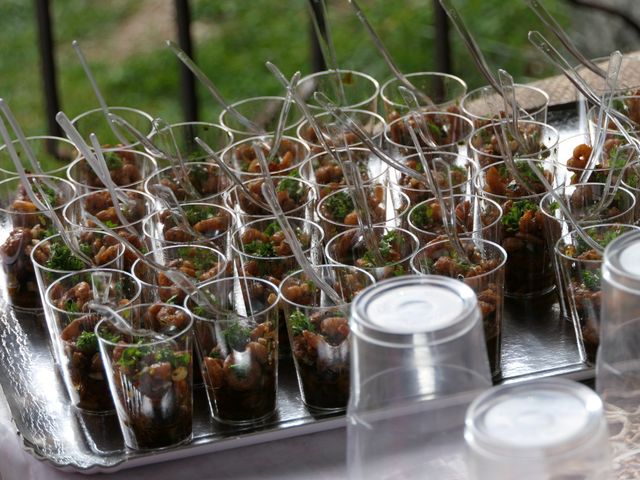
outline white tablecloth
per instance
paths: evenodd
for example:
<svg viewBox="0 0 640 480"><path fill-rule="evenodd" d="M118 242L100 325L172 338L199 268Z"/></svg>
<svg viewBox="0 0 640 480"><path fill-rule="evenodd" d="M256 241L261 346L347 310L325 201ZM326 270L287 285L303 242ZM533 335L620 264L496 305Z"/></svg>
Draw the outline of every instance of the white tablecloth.
<svg viewBox="0 0 640 480"><path fill-rule="evenodd" d="M187 480L264 479L293 480L336 480L345 478L345 454L346 436L344 428L303 436L195 457L109 473L100 477L118 480ZM5 399L0 390L0 480L55 480L89 478L85 475L57 470L45 461L39 461L23 449L21 441L11 420L11 416Z"/></svg>

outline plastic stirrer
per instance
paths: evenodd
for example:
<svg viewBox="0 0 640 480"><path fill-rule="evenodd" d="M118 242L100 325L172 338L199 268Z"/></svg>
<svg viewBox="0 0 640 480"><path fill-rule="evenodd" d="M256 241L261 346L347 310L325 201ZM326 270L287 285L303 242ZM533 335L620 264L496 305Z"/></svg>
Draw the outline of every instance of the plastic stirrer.
<svg viewBox="0 0 640 480"><path fill-rule="evenodd" d="M352 6L356 13L356 15L365 28L376 48L393 74L399 81L403 85L410 90L428 106L434 106L435 104L431 98L412 84L409 80L399 69L377 33L375 31L367 19L364 13L356 1L357 0L349 0L350 5Z"/></svg>
<svg viewBox="0 0 640 480"><path fill-rule="evenodd" d="M409 108L413 119L419 127L418 132L423 142L433 149L438 149L438 145L433 138L429 129L425 124L423 115L420 111L420 106L416 97L412 91L403 86L399 86L398 89L406 104Z"/></svg>
<svg viewBox="0 0 640 480"><path fill-rule="evenodd" d="M562 28L560 25L538 0L524 0L530 8L554 34L570 53L581 63L593 72L602 78L606 78L607 74L604 70L583 55L577 48L571 39Z"/></svg>
<svg viewBox="0 0 640 480"><path fill-rule="evenodd" d="M166 207L169 211L177 225L185 229L190 235L199 240L209 240L201 234L191 225L187 219L187 215L170 188L164 185L158 184L149 186L149 188Z"/></svg>
<svg viewBox="0 0 640 480"><path fill-rule="evenodd" d="M525 134L522 133L519 126L519 110L516 97L516 93L513 78L506 70L500 69L498 71L500 85L502 89L505 111L511 110L511 119L506 124L510 131L513 137L524 150L525 154L531 151L530 146Z"/></svg>
<svg viewBox="0 0 640 480"><path fill-rule="evenodd" d="M129 140L121 136L119 132L114 128L109 120L109 112L107 104L104 97L101 92L96 81L77 40L73 40L72 45L78 57L86 76L90 83L105 118L113 133L123 145L128 145Z"/></svg>
<svg viewBox="0 0 640 480"><path fill-rule="evenodd" d="M310 12L316 38L322 54L323 59L330 72L333 72L337 82L338 88L338 100L341 105L347 105L343 82L338 67L334 44L331 37L330 28L326 22L321 28L320 18L326 19L328 18L325 0L309 0L307 4ZM318 11L315 9L319 9L320 17L318 19ZM314 4L315 8L311 5Z"/></svg>
<svg viewBox="0 0 640 480"><path fill-rule="evenodd" d="M296 260L308 278L314 282L331 300L334 304L339 305L345 304L343 300L335 291L316 271L304 253L295 233L278 202L274 184L271 176L267 168L265 176L265 180L262 186L262 192L276 218L276 219L282 230ZM262 168L266 167L266 160L259 146L254 144L254 149Z"/></svg>
<svg viewBox="0 0 640 480"><path fill-rule="evenodd" d="M4 121L0 117L0 135L5 143L6 147L27 194L38 210L43 212L53 223L60 234L62 240L76 256L89 265L93 265L94 261L81 251L76 238L72 235L68 234L62 222L54 211L54 206L50 204L45 193L36 180L32 185L38 190L40 197L35 193L20 159L15 150Z"/></svg>
<svg viewBox="0 0 640 480"><path fill-rule="evenodd" d="M187 54L177 45L173 41L167 40L166 44L183 63L196 77L205 87L217 102L226 110L230 113L244 126L250 131L257 135L263 135L267 132L243 115L227 102L212 82L207 76Z"/></svg>

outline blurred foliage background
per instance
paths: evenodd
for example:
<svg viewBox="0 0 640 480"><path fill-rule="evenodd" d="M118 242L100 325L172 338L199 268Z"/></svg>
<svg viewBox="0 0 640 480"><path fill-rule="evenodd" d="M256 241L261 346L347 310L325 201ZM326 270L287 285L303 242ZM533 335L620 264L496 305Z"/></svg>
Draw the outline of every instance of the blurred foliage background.
<svg viewBox="0 0 640 480"><path fill-rule="evenodd" d="M71 118L98 105L71 46L73 38L80 42L109 104L136 107L172 122L181 121L178 61L164 45L164 40L176 38L173 0L51 0L61 107ZM265 59L274 62L289 76L297 70L311 74L310 25L306 0L191 0L193 36L196 60L230 102L249 96L281 93L280 87L264 66ZM1 0L0 5L0 96L7 100L29 135L46 133L38 53L34 2L25 0ZM528 10L523 1L506 0L457 0L457 5L468 26L477 37L493 68L506 68L520 83L557 73L545 63L527 41L527 32L532 29L545 31L535 15ZM360 4L404 72L434 70L434 45L433 6L431 0L361 0ZM329 25L334 38L340 66L367 72L383 82L390 75L346 0L327 0L329 8ZM564 1L548 1L544 4L568 30L586 54L593 57L608 54L614 47L626 51L639 47L637 36L620 33L622 25L610 22L596 32L584 26L601 19L601 14L576 10ZM484 84L452 27L453 55L453 72L466 80L470 88ZM203 89L199 89L201 120L217 122L219 108Z"/></svg>

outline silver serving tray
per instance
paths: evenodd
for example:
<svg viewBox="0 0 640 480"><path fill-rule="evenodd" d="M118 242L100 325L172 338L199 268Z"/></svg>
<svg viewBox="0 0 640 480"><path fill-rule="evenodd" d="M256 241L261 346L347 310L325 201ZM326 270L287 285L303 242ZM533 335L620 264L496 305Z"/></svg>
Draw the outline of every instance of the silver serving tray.
<svg viewBox="0 0 640 480"><path fill-rule="evenodd" d="M221 425L211 419L203 387L196 387L194 397L193 441L187 445L149 453L129 451L125 448L115 415L89 415L80 413L71 406L51 353L43 315L16 313L0 299L0 383L18 433L21 437L25 448L34 456L64 470L92 473L112 471L198 455L337 428L345 425L344 415L313 414L302 404L292 361L280 360L278 402L276 415L261 425L240 429ZM512 382L559 375L579 380L593 378L593 369L582 362L573 325L560 317L553 295L530 302L507 301L503 329L502 376L496 383ZM575 129L576 120L573 113L561 109L550 113L550 123L561 126L565 134Z"/></svg>

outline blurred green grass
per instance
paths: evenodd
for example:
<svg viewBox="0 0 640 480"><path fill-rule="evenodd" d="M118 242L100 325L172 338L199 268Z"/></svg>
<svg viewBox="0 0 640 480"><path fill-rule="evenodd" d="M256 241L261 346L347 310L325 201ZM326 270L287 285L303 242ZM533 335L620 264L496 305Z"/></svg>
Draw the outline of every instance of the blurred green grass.
<svg viewBox="0 0 640 480"><path fill-rule="evenodd" d="M168 20L168 27L151 46L144 32L155 29L153 9L162 4L152 0L133 2L126 0L65 0L51 2L53 16L61 107L71 118L98 105L71 46L71 41L76 38L86 50L92 69L109 104L136 107L172 122L181 120L178 62L161 40L175 37L174 24ZM264 66L264 60L273 60L288 76L297 70L311 74L309 19L305 0L192 0L196 60L230 102L250 96L280 94L282 89ZM22 0L4 0L0 4L0 96L7 100L27 133L32 135L46 133L33 3ZM543 28L522 2L498 0L464 0L457 3L469 27L477 37L493 68L507 68L519 82L554 74L527 43L526 34L529 29ZM431 2L423 0L382 1L362 0L361 5L404 72L433 70L435 50ZM383 82L390 74L346 1L328 0L330 11L329 22L336 46L339 66L367 72ZM484 83L452 28L454 73L465 79L471 89ZM203 89L199 87L200 119L216 122L220 109ZM130 31L122 28L134 18L139 20L143 34L122 39L115 60L109 50L112 38ZM571 12L557 2L545 2L563 24L567 24ZM172 12L172 0L160 0L169 4L164 6Z"/></svg>

